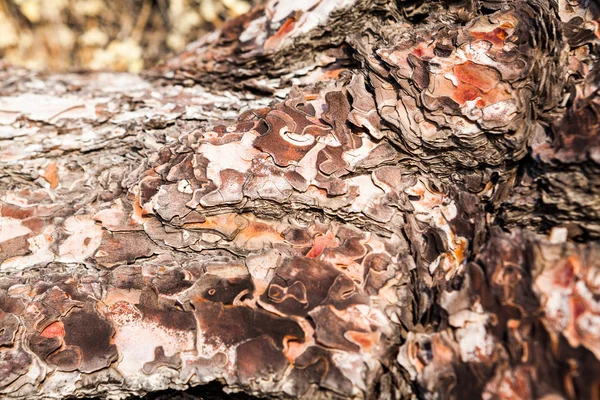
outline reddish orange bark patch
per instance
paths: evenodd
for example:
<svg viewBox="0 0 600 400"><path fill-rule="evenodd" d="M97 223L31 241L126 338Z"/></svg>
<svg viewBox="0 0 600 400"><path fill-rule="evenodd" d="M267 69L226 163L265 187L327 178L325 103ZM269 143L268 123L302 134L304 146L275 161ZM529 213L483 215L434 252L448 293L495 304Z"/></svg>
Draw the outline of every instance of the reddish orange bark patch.
<svg viewBox="0 0 600 400"><path fill-rule="evenodd" d="M133 207L133 214L140 220L144 219L145 214L141 205L141 199L140 197L139 192L135 194L135 199L132 203Z"/></svg>
<svg viewBox="0 0 600 400"><path fill-rule="evenodd" d="M353 342L360 346L364 351L371 351L372 346L378 344L374 338L372 333L368 333L355 331L348 331L346 334L348 338Z"/></svg>
<svg viewBox="0 0 600 400"><path fill-rule="evenodd" d="M328 70L324 73L324 77L330 79L334 79L338 78L341 73L342 72L346 70L345 68L337 68L339 69L334 69Z"/></svg>
<svg viewBox="0 0 600 400"><path fill-rule="evenodd" d="M226 214L221 214L213 216L207 216L204 222L196 222L188 223L184 224L184 228L188 229L209 230L213 230L229 236L236 232L239 228L239 225L236 221L236 217L238 217L238 214L232 213Z"/></svg>
<svg viewBox="0 0 600 400"><path fill-rule="evenodd" d="M284 344L284 349L283 353L290 363L293 364L296 358L297 358L303 353L306 348L306 344L298 341L291 337L286 337Z"/></svg>
<svg viewBox="0 0 600 400"><path fill-rule="evenodd" d="M50 185L51 189L55 189L58 185L60 180L59 178L58 171L58 167L56 163L51 163L46 166L46 167L42 175L42 176Z"/></svg>
<svg viewBox="0 0 600 400"><path fill-rule="evenodd" d="M504 23L499 27L495 28L492 32L470 32L470 35L474 38L480 40L484 40L489 42L497 46L501 46L505 44L505 39L509 36L507 30L515 27L509 23Z"/></svg>
<svg viewBox="0 0 600 400"><path fill-rule="evenodd" d="M455 94L455 98L459 104L463 104L467 101L471 101L476 99L481 93L477 89L470 85L466 84L459 84L456 89Z"/></svg>
<svg viewBox="0 0 600 400"><path fill-rule="evenodd" d="M272 243L284 241L282 235L272 226L266 223L261 222L257 221L249 220L247 225L244 229L240 230L236 238L236 239L241 241L248 240L255 238L261 238Z"/></svg>
<svg viewBox="0 0 600 400"><path fill-rule="evenodd" d="M571 299L570 304L571 302L571 310L573 317L573 322L576 320L583 314L587 311L586 303L581 298L577 297Z"/></svg>
<svg viewBox="0 0 600 400"><path fill-rule="evenodd" d="M21 223L32 231L37 233L41 232L46 225L46 224L43 219L39 218L28 218L30 219L23 220Z"/></svg>
<svg viewBox="0 0 600 400"><path fill-rule="evenodd" d="M3 203L0 209L0 215L7 217L10 217L15 219L19 219L23 220L31 217L37 215L37 208L33 207L27 208L23 208L13 205L9 203Z"/></svg>
<svg viewBox="0 0 600 400"><path fill-rule="evenodd" d="M467 246L467 242L464 238L459 238L454 242L458 244L457 245L456 249L454 251L455 256L458 262L461 263L463 262L465 258L465 254Z"/></svg>
<svg viewBox="0 0 600 400"><path fill-rule="evenodd" d="M486 92L494 88L498 83L500 79L498 72L492 68L468 61L464 63L454 66L454 73L459 80L474 87Z"/></svg>
<svg viewBox="0 0 600 400"><path fill-rule="evenodd" d="M295 18L291 17L284 22L276 34L282 36L287 34L291 32L295 26Z"/></svg>
<svg viewBox="0 0 600 400"><path fill-rule="evenodd" d="M63 337L64 337L65 333L64 324L60 321L58 321L51 324L47 327L41 332L41 336L46 338Z"/></svg>
<svg viewBox="0 0 600 400"><path fill-rule="evenodd" d="M256 236L272 233L279 235L273 227L265 223L261 222L253 221L249 221L248 226L243 230L242 233L251 237Z"/></svg>
<svg viewBox="0 0 600 400"><path fill-rule="evenodd" d="M325 235L320 235L315 238L313 242L313 246L310 250L306 255L307 258L316 258L320 256L325 248L334 247L338 247L339 243L335 236L332 232L329 232Z"/></svg>
<svg viewBox="0 0 600 400"><path fill-rule="evenodd" d="M580 268L579 260L574 256L570 256L565 260L561 260L558 269L558 273L555 274L553 280L556 285L563 287L568 287L572 285L575 277L579 272Z"/></svg>
<svg viewBox="0 0 600 400"><path fill-rule="evenodd" d="M264 48L266 50L270 50L275 48L279 45L286 35L290 33L294 29L296 20L295 22L295 17L291 17L286 20L275 34L271 37L265 41Z"/></svg>

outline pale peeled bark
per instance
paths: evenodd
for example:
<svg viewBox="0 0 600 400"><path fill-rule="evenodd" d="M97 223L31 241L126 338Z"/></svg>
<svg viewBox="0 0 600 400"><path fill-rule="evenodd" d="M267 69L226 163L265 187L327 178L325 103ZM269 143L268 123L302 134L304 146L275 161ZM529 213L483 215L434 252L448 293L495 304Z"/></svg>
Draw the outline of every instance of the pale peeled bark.
<svg viewBox="0 0 600 400"><path fill-rule="evenodd" d="M600 392L600 321L598 243L600 220L600 154L598 77L599 8L591 2L505 1L386 2L342 0L271 1L195 44L167 64L140 77L114 73L40 75L7 67L1 72L0 124L0 393L7 398L118 397L166 389L180 390L217 380L233 390L274 397L333 398L597 398Z"/></svg>

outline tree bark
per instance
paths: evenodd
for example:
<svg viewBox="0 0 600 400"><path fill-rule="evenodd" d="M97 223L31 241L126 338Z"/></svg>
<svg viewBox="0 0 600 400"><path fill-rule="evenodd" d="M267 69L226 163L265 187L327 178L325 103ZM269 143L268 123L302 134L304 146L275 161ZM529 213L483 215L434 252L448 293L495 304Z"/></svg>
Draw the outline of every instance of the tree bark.
<svg viewBox="0 0 600 400"><path fill-rule="evenodd" d="M4 66L0 74L0 392L5 398L123 397L218 382L235 391L275 398L375 398L596 399L600 397L600 78L600 7L592 1L542 0L470 0L454 1L310 0L291 2L273 0L226 24L162 66L140 76L108 72L47 75Z"/></svg>

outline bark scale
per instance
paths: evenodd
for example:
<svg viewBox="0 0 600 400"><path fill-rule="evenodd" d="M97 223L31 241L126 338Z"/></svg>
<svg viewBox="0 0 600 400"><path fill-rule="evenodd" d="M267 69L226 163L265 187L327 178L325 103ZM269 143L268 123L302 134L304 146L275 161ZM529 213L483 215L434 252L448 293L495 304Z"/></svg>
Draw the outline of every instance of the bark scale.
<svg viewBox="0 0 600 400"><path fill-rule="evenodd" d="M600 394L600 263L600 184L599 7L591 1L428 1L311 0L295 2L272 1L233 21L143 77L114 73L41 75L5 66L0 76L0 392L6 398L123 397L220 381L230 389L263 396L303 398L598 398Z"/></svg>

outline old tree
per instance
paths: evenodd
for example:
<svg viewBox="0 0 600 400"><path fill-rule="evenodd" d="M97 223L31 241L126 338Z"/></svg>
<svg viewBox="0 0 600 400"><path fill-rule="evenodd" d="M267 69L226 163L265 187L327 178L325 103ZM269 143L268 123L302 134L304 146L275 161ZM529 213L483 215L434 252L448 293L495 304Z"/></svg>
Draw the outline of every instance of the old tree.
<svg viewBox="0 0 600 400"><path fill-rule="evenodd" d="M140 76L121 73L38 74L4 65L0 71L0 395L4 398L123 397L167 389L178 390L217 381L230 390L270 397L317 398L599 399L600 391L600 6L593 0L296 0L271 0L191 45L180 55Z"/></svg>

